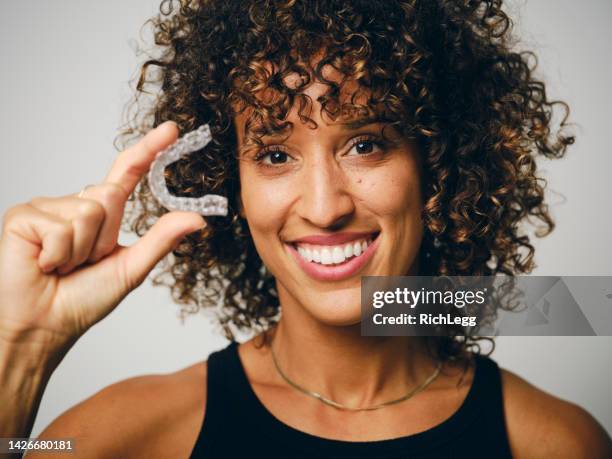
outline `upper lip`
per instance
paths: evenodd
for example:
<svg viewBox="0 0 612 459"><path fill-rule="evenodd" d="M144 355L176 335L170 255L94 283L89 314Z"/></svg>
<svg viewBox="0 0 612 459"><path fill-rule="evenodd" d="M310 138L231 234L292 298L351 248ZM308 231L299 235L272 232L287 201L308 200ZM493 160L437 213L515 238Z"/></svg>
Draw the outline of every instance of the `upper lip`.
<svg viewBox="0 0 612 459"><path fill-rule="evenodd" d="M291 240L290 243L308 243L316 245L335 245L356 240L365 238L374 234L378 231L371 231L369 232L346 232L336 233L329 235L311 235Z"/></svg>

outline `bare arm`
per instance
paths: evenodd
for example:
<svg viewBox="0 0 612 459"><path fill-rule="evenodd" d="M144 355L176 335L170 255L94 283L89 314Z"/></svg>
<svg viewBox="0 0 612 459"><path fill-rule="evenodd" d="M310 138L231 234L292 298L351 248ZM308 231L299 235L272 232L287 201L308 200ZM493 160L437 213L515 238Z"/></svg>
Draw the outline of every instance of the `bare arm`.
<svg viewBox="0 0 612 459"><path fill-rule="evenodd" d="M31 430L43 393L51 374L55 367L58 357L48 355L44 350L44 346L28 343L18 343L2 341L0 348L0 396L0 437L27 437Z"/></svg>
<svg viewBox="0 0 612 459"><path fill-rule="evenodd" d="M612 441L603 427L584 409L574 404L558 398L538 389L513 373L504 370L502 379L504 390L504 405L510 442L513 456L519 459L558 458L578 459L582 458L597 459L612 459Z"/></svg>
<svg viewBox="0 0 612 459"><path fill-rule="evenodd" d="M27 453L26 458L74 459L147 458L160 457L189 458L203 421L206 401L206 363L200 363L169 375L150 375L131 378L109 386L65 412L51 423L38 438L43 439L73 438L75 447L74 452L63 455L56 453Z"/></svg>

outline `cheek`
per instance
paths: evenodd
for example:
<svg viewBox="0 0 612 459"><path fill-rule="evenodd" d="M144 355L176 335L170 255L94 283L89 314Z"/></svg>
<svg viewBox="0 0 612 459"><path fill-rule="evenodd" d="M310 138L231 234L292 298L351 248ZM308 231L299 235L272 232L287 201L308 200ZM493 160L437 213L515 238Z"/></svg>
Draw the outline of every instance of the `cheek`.
<svg viewBox="0 0 612 459"><path fill-rule="evenodd" d="M289 204L287 198L287 194L281 181L275 181L263 180L251 171L246 170L240 172L241 192L241 198L244 214L249 224L249 228L254 236L264 235L270 233L275 235L281 226Z"/></svg>
<svg viewBox="0 0 612 459"><path fill-rule="evenodd" d="M374 213L382 217L387 217L395 219L420 219L420 212L422 204L419 170L411 160L392 163L368 172L356 175L353 179L355 198Z"/></svg>

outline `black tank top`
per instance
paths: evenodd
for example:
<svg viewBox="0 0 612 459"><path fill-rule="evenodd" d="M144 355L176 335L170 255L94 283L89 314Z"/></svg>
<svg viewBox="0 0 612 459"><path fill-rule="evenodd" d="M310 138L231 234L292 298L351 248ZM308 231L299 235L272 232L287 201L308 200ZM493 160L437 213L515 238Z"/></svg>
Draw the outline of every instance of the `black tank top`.
<svg viewBox="0 0 612 459"><path fill-rule="evenodd" d="M260 401L250 385L238 353L238 343L233 342L225 348L212 353L208 358L207 397L204 421L191 457L200 459L235 458L309 458L357 459L362 458L409 458L413 459L448 458L485 458L502 459L511 457L505 426L502 399L500 372L496 363L488 357L477 356L473 382L463 403L456 412L440 424L423 432L408 436L378 441L354 442L329 439L312 435L289 426L274 417Z"/></svg>

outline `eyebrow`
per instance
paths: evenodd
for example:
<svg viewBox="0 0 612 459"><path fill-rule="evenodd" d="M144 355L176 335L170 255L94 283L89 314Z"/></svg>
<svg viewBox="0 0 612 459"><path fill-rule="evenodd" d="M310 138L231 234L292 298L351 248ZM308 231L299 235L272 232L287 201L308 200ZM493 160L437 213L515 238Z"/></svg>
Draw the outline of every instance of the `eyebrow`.
<svg viewBox="0 0 612 459"><path fill-rule="evenodd" d="M344 126L348 129L356 129L367 125L385 123L389 122L382 117L378 115L373 115L373 116L356 119L343 122L339 123L340 125Z"/></svg>
<svg viewBox="0 0 612 459"><path fill-rule="evenodd" d="M359 118L336 123L342 127L346 130L358 129L365 126L375 124L386 124L390 122L379 115L371 115L373 116ZM261 136L261 140L267 139L273 141L282 138L287 137L279 134L267 133Z"/></svg>

